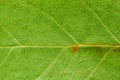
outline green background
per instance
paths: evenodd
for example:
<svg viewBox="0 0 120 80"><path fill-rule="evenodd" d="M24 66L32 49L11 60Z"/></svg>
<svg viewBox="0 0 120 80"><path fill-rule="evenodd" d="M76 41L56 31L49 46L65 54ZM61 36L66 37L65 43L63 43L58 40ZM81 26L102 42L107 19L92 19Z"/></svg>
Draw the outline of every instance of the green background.
<svg viewBox="0 0 120 80"><path fill-rule="evenodd" d="M0 80L120 80L120 0L0 0ZM73 47L78 44L82 44L78 50L73 53ZM97 47L101 44L102 46Z"/></svg>

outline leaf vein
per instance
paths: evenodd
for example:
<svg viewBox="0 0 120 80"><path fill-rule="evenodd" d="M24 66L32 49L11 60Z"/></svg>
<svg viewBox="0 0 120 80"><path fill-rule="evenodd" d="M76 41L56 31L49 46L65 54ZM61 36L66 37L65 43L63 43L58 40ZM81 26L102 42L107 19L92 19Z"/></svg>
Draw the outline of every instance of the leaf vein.
<svg viewBox="0 0 120 80"><path fill-rule="evenodd" d="M99 21L103 26L106 30L112 37L113 39L119 43L120 43L120 42L115 36L108 28L106 24L105 26L105 24L95 11L95 10L91 8L93 7L91 7L83 0L81 0L86 7L96 16Z"/></svg>
<svg viewBox="0 0 120 80"><path fill-rule="evenodd" d="M25 0L19 0L21 1L28 4L28 5L36 9L42 13L50 18L51 20L52 21L64 32L77 44L79 44L79 42L66 30L56 21L53 17L44 11L37 7L31 4L29 4L30 3L23 1Z"/></svg>
<svg viewBox="0 0 120 80"><path fill-rule="evenodd" d="M112 49L110 49L103 57L93 69L89 74L84 80L87 80L92 74L100 65L105 59L108 55Z"/></svg>
<svg viewBox="0 0 120 80"><path fill-rule="evenodd" d="M11 48L10 48L7 55L5 56L0 64L1 66L3 64L8 57L8 55L9 57L12 51L13 51L14 47L13 47Z"/></svg>
<svg viewBox="0 0 120 80"><path fill-rule="evenodd" d="M34 80L40 80L40 79L49 69L56 61L59 57L60 55L61 57L61 55L65 49L62 49L58 55L56 57L48 66L40 75L41 76L39 76Z"/></svg>
<svg viewBox="0 0 120 80"><path fill-rule="evenodd" d="M0 46L0 48L12 48L10 47L19 48L66 48L75 47L77 45L54 45L56 46L52 45L54 46L50 45L52 46L46 46L48 45L44 46L38 45L39 46L33 45L35 46L29 45L23 45L21 46ZM120 45L120 44L78 44L79 47L118 47L119 49Z"/></svg>
<svg viewBox="0 0 120 80"><path fill-rule="evenodd" d="M13 39L18 45L22 45L21 44L12 34L6 27L2 26L2 27ZM1 21L0 24L2 25Z"/></svg>

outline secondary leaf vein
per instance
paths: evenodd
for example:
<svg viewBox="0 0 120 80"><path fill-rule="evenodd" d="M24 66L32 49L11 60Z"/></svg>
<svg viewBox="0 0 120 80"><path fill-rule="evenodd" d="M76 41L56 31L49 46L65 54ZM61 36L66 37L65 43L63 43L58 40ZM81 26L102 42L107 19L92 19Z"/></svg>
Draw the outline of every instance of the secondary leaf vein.
<svg viewBox="0 0 120 80"><path fill-rule="evenodd" d="M22 45L21 44L12 34L6 27L3 26L5 25L2 26L5 31L9 34L18 45ZM2 25L1 21L0 24Z"/></svg>
<svg viewBox="0 0 120 80"><path fill-rule="evenodd" d="M13 51L14 47L10 48L7 55L5 56L0 64L1 66L7 59L9 55L10 57L11 52Z"/></svg>
<svg viewBox="0 0 120 80"><path fill-rule="evenodd" d="M40 80L41 77L46 73L47 73L47 72L49 69L56 61L59 57L60 55L61 57L61 55L65 49L62 49L58 55L48 66L40 75L41 76L39 76L34 80Z"/></svg>
<svg viewBox="0 0 120 80"><path fill-rule="evenodd" d="M94 10L95 9L93 9L83 0L81 0L86 7L96 16L99 21L107 31L112 37L113 39L119 43L120 43L120 42L115 36L108 28L102 20Z"/></svg>
<svg viewBox="0 0 120 80"><path fill-rule="evenodd" d="M36 9L42 13L50 18L57 26L69 36L76 44L79 44L79 42L66 30L56 21L53 17L44 11L37 7L24 1L25 0L19 0L21 1L28 4L30 6Z"/></svg>
<svg viewBox="0 0 120 80"><path fill-rule="evenodd" d="M93 73L100 65L105 59L108 55L112 49L110 49L103 57L93 69L85 79L85 80L89 80L88 79Z"/></svg>

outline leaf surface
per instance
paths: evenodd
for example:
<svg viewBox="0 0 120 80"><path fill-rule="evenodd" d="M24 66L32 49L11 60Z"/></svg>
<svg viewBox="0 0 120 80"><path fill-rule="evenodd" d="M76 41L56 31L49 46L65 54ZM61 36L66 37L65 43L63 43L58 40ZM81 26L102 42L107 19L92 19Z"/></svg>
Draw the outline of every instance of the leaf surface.
<svg viewBox="0 0 120 80"><path fill-rule="evenodd" d="M119 0L65 0L57 0L59 1L53 0L4 0L0 2L0 12L1 10L0 17L0 80L119 80L120 78L120 22L120 10L119 6L120 2Z"/></svg>

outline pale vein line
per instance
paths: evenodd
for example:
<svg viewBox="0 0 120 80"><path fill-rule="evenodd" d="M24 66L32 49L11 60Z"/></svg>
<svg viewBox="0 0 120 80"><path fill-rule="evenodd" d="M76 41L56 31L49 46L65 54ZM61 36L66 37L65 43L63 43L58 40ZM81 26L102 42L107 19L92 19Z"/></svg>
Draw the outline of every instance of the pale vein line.
<svg viewBox="0 0 120 80"><path fill-rule="evenodd" d="M23 0L19 0L21 1L28 4L30 6L36 9L42 13L50 18L59 28L63 31L74 41L78 44L80 43L66 30L56 21L53 17L44 11L39 8L32 5L28 3Z"/></svg>
<svg viewBox="0 0 120 80"><path fill-rule="evenodd" d="M105 59L108 55L112 49L110 49L103 57L94 68L84 80L87 80L93 73L100 65Z"/></svg>
<svg viewBox="0 0 120 80"><path fill-rule="evenodd" d="M15 47L13 47L9 49L8 53L4 58L0 64L1 66L3 64L8 57L8 55L9 57L11 53L14 48Z"/></svg>
<svg viewBox="0 0 120 80"><path fill-rule="evenodd" d="M5 31L9 34L18 45L22 45L20 43L11 33L6 27L2 26ZM0 24L2 25L1 21Z"/></svg>
<svg viewBox="0 0 120 80"><path fill-rule="evenodd" d="M120 42L114 35L108 28L104 23L102 20L94 10L83 0L80 1L82 1L84 5L86 5L91 12L95 15L103 26L112 37L113 38L119 43L120 43Z"/></svg>
<svg viewBox="0 0 120 80"><path fill-rule="evenodd" d="M119 75L114 72L113 73L116 77L120 78L120 75Z"/></svg>
<svg viewBox="0 0 120 80"><path fill-rule="evenodd" d="M40 75L41 76L39 76L34 80L40 80L40 79L49 69L56 61L61 55L65 49L62 49L58 55L48 66Z"/></svg>
<svg viewBox="0 0 120 80"><path fill-rule="evenodd" d="M77 45L61 45L59 46L60 45L50 46L45 45L47 46L40 46L42 45L38 46L27 45L23 45L21 46L0 46L0 48L12 48L10 47L19 48L69 48L74 47ZM76 46L83 47L114 47L119 48L120 46L120 44L76 44L78 45Z"/></svg>
<svg viewBox="0 0 120 80"><path fill-rule="evenodd" d="M119 29L116 30L114 34L117 34L115 33L120 32L120 26Z"/></svg>

